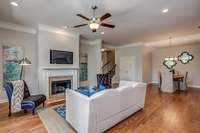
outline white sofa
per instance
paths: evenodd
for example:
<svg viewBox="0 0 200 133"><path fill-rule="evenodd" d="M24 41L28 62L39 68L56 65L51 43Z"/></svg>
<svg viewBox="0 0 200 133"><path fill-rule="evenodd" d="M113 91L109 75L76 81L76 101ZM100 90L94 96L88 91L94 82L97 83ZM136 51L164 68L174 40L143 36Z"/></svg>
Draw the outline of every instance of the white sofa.
<svg viewBox="0 0 200 133"><path fill-rule="evenodd" d="M126 81L120 81L120 84L118 88L114 89L110 89L99 92L89 97L72 90L67 90L66 101L66 119L73 128L79 133L101 133L110 128L116 124L144 107L145 98L146 90L146 85L145 83L141 83Z"/></svg>

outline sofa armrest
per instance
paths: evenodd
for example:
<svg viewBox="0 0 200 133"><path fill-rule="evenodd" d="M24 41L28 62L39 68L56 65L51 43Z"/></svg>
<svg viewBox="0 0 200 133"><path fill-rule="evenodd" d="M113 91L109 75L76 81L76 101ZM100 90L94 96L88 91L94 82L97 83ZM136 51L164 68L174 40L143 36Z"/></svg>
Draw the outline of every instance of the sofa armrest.
<svg viewBox="0 0 200 133"><path fill-rule="evenodd" d="M67 90L66 97L67 101L66 99L66 119L77 132L82 133L94 133L95 127L94 123L95 124L96 123L94 115L95 111L92 109L91 102L92 100L88 97L73 90Z"/></svg>
<svg viewBox="0 0 200 133"><path fill-rule="evenodd" d="M138 96L142 96L140 97L142 98L140 104L141 102L142 109L144 107L145 103L146 94L147 84L145 83L139 83L136 87L138 88L139 92L138 91Z"/></svg>

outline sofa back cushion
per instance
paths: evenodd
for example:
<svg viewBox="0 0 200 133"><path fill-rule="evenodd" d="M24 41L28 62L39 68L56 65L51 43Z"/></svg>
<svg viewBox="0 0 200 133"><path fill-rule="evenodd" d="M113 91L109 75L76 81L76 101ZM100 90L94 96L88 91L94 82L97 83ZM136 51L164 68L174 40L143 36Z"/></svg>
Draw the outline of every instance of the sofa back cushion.
<svg viewBox="0 0 200 133"><path fill-rule="evenodd" d="M135 87L138 83L139 82L131 81L120 80L119 86L130 86Z"/></svg>
<svg viewBox="0 0 200 133"><path fill-rule="evenodd" d="M92 104L94 105L96 113L97 122L99 122L107 119L120 112L120 96L117 90L115 89L107 89L109 90L105 90L101 95L98 94L91 97L93 100L92 99Z"/></svg>

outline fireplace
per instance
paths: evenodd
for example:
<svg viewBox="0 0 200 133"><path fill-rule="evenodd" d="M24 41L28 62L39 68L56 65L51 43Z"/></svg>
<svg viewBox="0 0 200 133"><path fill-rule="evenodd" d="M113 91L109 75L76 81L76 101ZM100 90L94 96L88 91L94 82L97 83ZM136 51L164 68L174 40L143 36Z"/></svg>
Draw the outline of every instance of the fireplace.
<svg viewBox="0 0 200 133"><path fill-rule="evenodd" d="M49 77L49 98L64 98L65 96L65 90L68 89L72 89L72 76L55 76L53 77Z"/></svg>

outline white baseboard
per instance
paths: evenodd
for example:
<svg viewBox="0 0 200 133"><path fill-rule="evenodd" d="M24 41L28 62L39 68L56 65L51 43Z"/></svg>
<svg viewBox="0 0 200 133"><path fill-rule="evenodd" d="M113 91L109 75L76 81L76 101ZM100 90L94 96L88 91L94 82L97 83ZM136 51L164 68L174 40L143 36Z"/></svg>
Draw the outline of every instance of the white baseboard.
<svg viewBox="0 0 200 133"><path fill-rule="evenodd" d="M157 82L149 82L146 84L160 84Z"/></svg>
<svg viewBox="0 0 200 133"><path fill-rule="evenodd" d="M196 88L200 89L200 86L198 85L188 85L188 87L195 88Z"/></svg>
<svg viewBox="0 0 200 133"><path fill-rule="evenodd" d="M188 87L195 88L196 88L200 89L200 85L188 85ZM154 81L150 82L147 84L160 84L158 82Z"/></svg>
<svg viewBox="0 0 200 133"><path fill-rule="evenodd" d="M9 101L5 99L6 100L0 100L0 103L5 103Z"/></svg>

